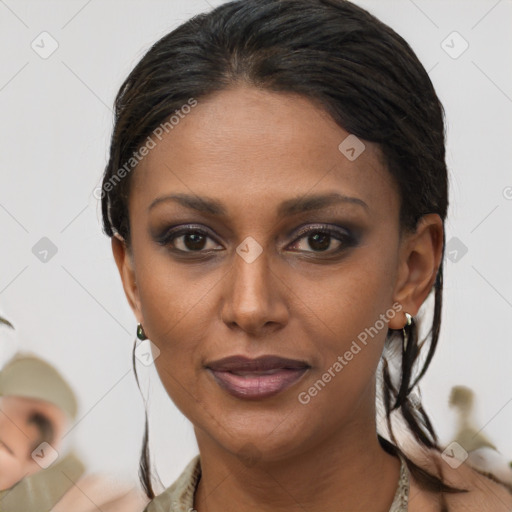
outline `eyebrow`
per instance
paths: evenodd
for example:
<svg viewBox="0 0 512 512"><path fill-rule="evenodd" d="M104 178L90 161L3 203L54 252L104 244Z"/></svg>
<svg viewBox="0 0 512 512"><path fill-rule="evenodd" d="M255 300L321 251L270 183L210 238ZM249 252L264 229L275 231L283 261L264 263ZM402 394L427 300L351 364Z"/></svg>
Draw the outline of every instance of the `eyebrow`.
<svg viewBox="0 0 512 512"><path fill-rule="evenodd" d="M301 196L283 201L279 206L277 212L278 216L289 216L308 211L317 210L341 203L348 203L358 205L369 211L369 206L362 199L337 193L330 193L328 194L322 194ZM222 203L214 199L186 194L173 194L156 198L148 208L148 212L157 205L164 202L171 201L176 202L185 207L204 213L221 216L226 215L227 212Z"/></svg>

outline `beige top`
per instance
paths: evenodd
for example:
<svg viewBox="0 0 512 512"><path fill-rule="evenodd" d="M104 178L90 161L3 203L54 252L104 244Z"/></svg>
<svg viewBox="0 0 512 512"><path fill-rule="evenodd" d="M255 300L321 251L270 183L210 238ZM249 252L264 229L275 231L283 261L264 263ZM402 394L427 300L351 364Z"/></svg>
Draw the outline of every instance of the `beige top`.
<svg viewBox="0 0 512 512"><path fill-rule="evenodd" d="M201 474L200 456L196 455L188 464L176 481L167 489L162 493L153 499L144 510L144 512L194 512L194 497ZM401 512L407 510L407 506L409 490L409 473L404 460L400 456L401 462L401 466L399 484L391 507L389 512Z"/></svg>

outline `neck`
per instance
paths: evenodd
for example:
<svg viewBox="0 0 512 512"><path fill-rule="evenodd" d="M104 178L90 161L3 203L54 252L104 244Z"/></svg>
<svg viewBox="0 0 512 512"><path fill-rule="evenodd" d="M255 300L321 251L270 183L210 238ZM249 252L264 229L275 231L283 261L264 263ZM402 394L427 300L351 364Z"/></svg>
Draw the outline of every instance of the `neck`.
<svg viewBox="0 0 512 512"><path fill-rule="evenodd" d="M339 512L361 512L371 510L375 512L388 512L398 485L400 460L384 451L376 437L375 422L367 421L339 431L332 437L311 445L310 449L282 459L269 461L263 456L258 460L245 464L214 442L203 432L196 428L196 435L201 456L202 473L193 508L199 512L225 512L233 510L240 512L283 512L311 510L335 510Z"/></svg>

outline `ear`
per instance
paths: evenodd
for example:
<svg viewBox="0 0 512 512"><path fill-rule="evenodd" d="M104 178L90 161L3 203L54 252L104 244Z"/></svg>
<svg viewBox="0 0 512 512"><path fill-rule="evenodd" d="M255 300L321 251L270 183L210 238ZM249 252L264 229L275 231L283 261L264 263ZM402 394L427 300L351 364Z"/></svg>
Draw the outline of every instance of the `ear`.
<svg viewBox="0 0 512 512"><path fill-rule="evenodd" d="M129 304L138 322L142 322L142 316L138 291L133 264L133 256L124 239L119 234L115 234L111 239L112 251L121 279L125 294Z"/></svg>
<svg viewBox="0 0 512 512"><path fill-rule="evenodd" d="M405 312L415 316L430 292L436 279L437 272L441 262L443 246L443 223L441 217L437 214L427 214L419 219L415 233L405 235L400 248L400 260L394 294L394 300L402 305L404 315L398 315L389 321L389 328L394 329L402 329L406 322Z"/></svg>

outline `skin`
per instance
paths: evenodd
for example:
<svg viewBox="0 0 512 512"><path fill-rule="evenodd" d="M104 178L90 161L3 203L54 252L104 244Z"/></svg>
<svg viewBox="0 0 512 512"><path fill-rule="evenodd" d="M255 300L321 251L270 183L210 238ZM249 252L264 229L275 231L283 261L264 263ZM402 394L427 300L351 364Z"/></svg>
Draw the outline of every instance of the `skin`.
<svg viewBox="0 0 512 512"><path fill-rule="evenodd" d="M127 298L149 339L161 351L154 364L171 399L194 426L201 457L202 475L193 505L198 512L319 510L388 512L398 483L399 461L385 452L377 441L375 419L375 373L384 345L387 325L306 405L299 403L298 394L309 389L362 332L398 303L402 308L393 318L385 317L391 329L401 329L406 321L404 311L415 316L433 286L442 253L442 221L436 213L423 216L414 232L399 236L399 194L376 146L365 141L366 149L352 162L337 147L348 135L317 105L304 97L238 85L199 101L198 105L147 155L134 172L129 202L130 246L119 237L112 238L112 249ZM206 362L241 353L253 358L267 353L306 361L312 366L298 382L280 394L258 401L246 401L229 395L218 386L204 366ZM350 202L286 216L277 214L279 205L287 199L334 192L360 199L367 207ZM226 210L224 215L199 212L167 199L150 208L155 199L179 193L218 200ZM299 226L310 226L312 236L320 223L347 230L355 236L355 243L333 237L323 252L306 235L297 235ZM172 227L189 225L209 231L202 242L182 236L162 245L157 238ZM235 250L250 235L264 251L249 264ZM410 510L429 510L429 501L413 482Z"/></svg>
<svg viewBox="0 0 512 512"><path fill-rule="evenodd" d="M35 424L29 421L31 416L35 413L39 413L47 417L53 425L58 439L62 433L66 420L65 414L55 405L46 401L16 396L2 396L0 400L0 490L6 490L24 478L41 470L41 466L32 458L31 454L40 441L41 433ZM52 442L52 446L57 449L59 444Z"/></svg>

